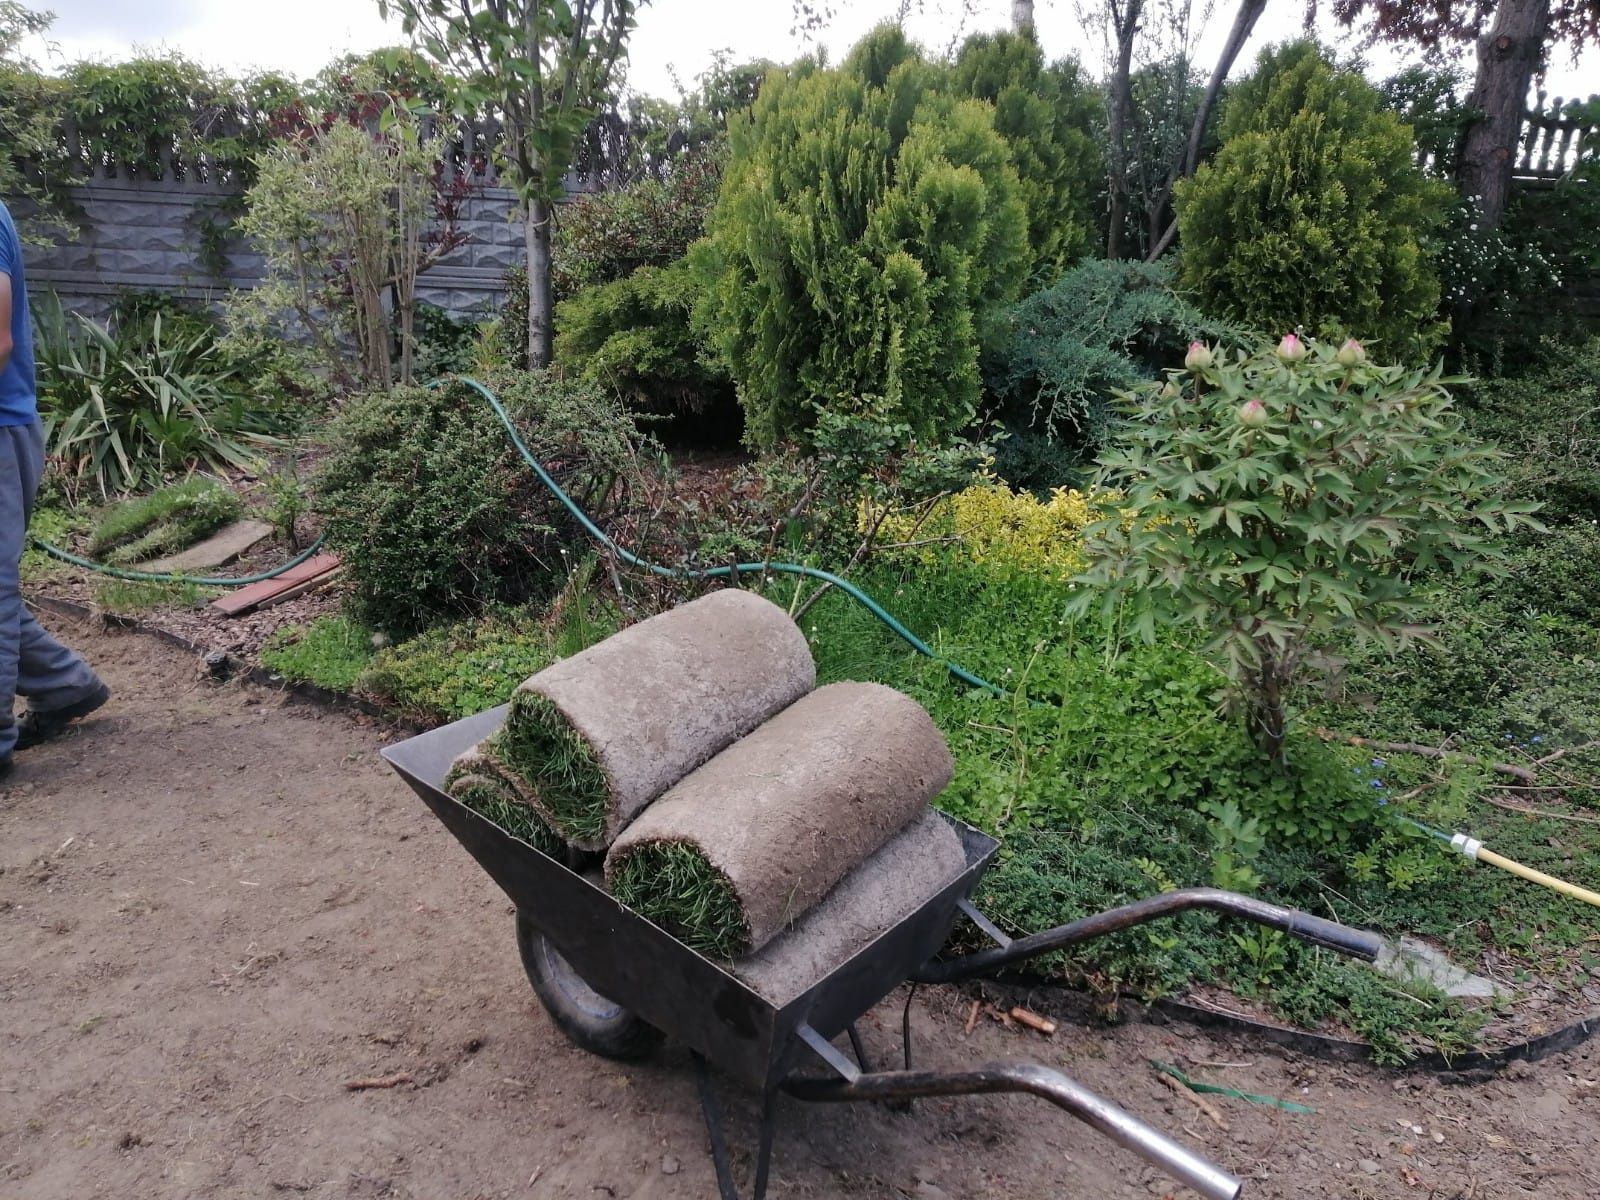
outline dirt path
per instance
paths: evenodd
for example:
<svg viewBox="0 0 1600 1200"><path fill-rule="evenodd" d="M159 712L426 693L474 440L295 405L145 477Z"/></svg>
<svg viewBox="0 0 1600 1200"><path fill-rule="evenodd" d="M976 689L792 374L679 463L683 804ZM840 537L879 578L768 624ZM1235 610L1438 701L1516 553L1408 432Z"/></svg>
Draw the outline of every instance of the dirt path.
<svg viewBox="0 0 1600 1200"><path fill-rule="evenodd" d="M247 687L206 685L187 658L147 638L67 628L117 690L114 703L64 742L25 754L0 799L0 1200L189 1197L390 1197L431 1200L525 1197L693 1200L716 1195L687 1058L670 1048L649 1064L625 1067L581 1055L554 1033L520 974L506 899L375 757L384 732ZM1247 1197L1579 1198L1600 1196L1600 1047L1592 1046L1475 1087L1319 1063L1180 1026L1107 1029L1070 1024L1052 1041L986 1024L964 1037L965 996L933 988L917 997L914 1021L923 1065L1030 1056L1058 1066L1251 1179ZM922 1101L911 1116L873 1107L814 1109L785 1104L772 1197L1038 1198L1167 1196L1172 1189L1149 1169L1036 1100ZM1285 1115L1236 1100L1218 1100L1229 1134L1163 1089L1145 1064L1152 1058L1189 1062L1191 1073L1315 1106L1315 1115ZM885 1057L897 1034L898 1006L883 1005L866 1023L867 1042ZM416 1082L389 1090L348 1093L346 1080L406 1071ZM741 1117L731 1132L743 1148L753 1125Z"/></svg>

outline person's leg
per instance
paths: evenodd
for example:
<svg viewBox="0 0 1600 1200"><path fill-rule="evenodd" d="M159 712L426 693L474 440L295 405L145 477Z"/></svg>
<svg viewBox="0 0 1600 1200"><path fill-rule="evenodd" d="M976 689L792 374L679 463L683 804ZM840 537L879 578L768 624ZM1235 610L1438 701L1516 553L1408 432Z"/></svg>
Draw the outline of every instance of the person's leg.
<svg viewBox="0 0 1600 1200"><path fill-rule="evenodd" d="M10 759L17 736L13 710L21 648L21 635L23 608L20 590L20 563L31 500L25 497L23 471L27 431L19 427L0 427L0 762Z"/></svg>
<svg viewBox="0 0 1600 1200"><path fill-rule="evenodd" d="M97 694L103 699L101 682L90 667L76 654L61 644L45 631L21 603L18 597L17 654L14 689L16 694L28 697L30 713L51 713L77 706ZM22 491L24 528L31 515L33 502L43 471L45 459L42 427L36 425L19 431L21 444L18 451Z"/></svg>

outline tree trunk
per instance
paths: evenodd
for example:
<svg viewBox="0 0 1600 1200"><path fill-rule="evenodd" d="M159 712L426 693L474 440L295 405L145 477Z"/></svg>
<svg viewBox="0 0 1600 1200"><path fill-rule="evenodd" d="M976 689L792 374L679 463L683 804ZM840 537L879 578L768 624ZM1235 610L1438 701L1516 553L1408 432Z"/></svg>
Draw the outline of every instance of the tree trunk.
<svg viewBox="0 0 1600 1200"><path fill-rule="evenodd" d="M1485 228L1496 228L1503 219L1523 123L1526 99L1533 74L1542 63L1550 21L1550 0L1500 0L1491 30L1478 41L1478 65L1474 88L1467 105L1482 114L1466 131L1458 180L1462 194L1470 201L1476 199Z"/></svg>
<svg viewBox="0 0 1600 1200"><path fill-rule="evenodd" d="M1185 155L1178 174L1168 183L1163 201L1164 205L1178 179L1189 177L1196 170L1205 129L1228 73L1247 42L1266 6L1268 0L1242 0L1234 22L1202 98L1192 125ZM1152 245L1146 260L1154 262L1170 247L1177 234L1177 221L1175 215Z"/></svg>
<svg viewBox="0 0 1600 1200"><path fill-rule="evenodd" d="M1127 165L1126 136L1132 113L1131 80L1131 61L1143 0L1126 0L1126 9L1121 8L1116 0L1111 0L1110 11L1117 44L1117 57L1112 76L1108 129L1110 157L1109 172L1110 195L1107 258L1121 258L1123 232L1127 209Z"/></svg>
<svg viewBox="0 0 1600 1200"><path fill-rule="evenodd" d="M528 297L528 329L527 333L528 365L531 370L549 366L552 360L553 326L553 295L551 275L551 229L552 207L547 200L534 200L529 203L525 216L525 240L527 255Z"/></svg>
<svg viewBox="0 0 1600 1200"><path fill-rule="evenodd" d="M1031 33L1035 32L1034 0L1012 0L1011 7L1011 20L1014 31L1018 33Z"/></svg>

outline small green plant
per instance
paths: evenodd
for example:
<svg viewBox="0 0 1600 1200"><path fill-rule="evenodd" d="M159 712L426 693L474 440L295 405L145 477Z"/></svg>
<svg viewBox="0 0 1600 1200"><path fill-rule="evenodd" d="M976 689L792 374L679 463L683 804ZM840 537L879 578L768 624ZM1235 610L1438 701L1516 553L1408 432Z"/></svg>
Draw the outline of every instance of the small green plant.
<svg viewBox="0 0 1600 1200"><path fill-rule="evenodd" d="M1080 578L1070 610L1112 609L1129 594L1151 600L1134 622L1134 633L1152 638L1162 617L1193 623L1210 633L1205 649L1230 681L1226 696L1268 761L1286 770L1290 711L1320 652L1341 638L1372 640L1392 649L1426 634L1426 598L1413 583L1417 570L1491 570L1501 557L1493 535L1535 524L1528 515L1534 505L1500 497L1502 457L1464 434L1440 372L1372 364L1358 344L1305 343L1289 334L1276 348L1220 353L1196 342L1184 369L1129 396L1131 425L1125 447L1104 456L1101 483L1127 492L1086 534L1095 562Z"/></svg>
<svg viewBox="0 0 1600 1200"><path fill-rule="evenodd" d="M181 550L237 519L244 509L237 494L215 480L198 477L139 498L112 505L99 518L88 540L88 552L113 564L133 564Z"/></svg>
<svg viewBox="0 0 1600 1200"><path fill-rule="evenodd" d="M300 543L297 531L298 523L310 511L310 497L308 488L300 476L297 463L291 461L286 470L275 471L266 476L263 482L268 496L268 503L262 514L293 552L299 552Z"/></svg>
<svg viewBox="0 0 1600 1200"><path fill-rule="evenodd" d="M1265 845L1265 838L1258 818L1243 816L1237 802L1230 800L1212 807L1213 853L1211 867L1211 885L1224 890L1248 893L1255 892L1263 882L1255 867Z"/></svg>
<svg viewBox="0 0 1600 1200"><path fill-rule="evenodd" d="M352 692L374 654L372 631L346 615L331 615L318 618L307 626L287 627L273 634L261 649L262 664L284 679L312 684L330 691Z"/></svg>

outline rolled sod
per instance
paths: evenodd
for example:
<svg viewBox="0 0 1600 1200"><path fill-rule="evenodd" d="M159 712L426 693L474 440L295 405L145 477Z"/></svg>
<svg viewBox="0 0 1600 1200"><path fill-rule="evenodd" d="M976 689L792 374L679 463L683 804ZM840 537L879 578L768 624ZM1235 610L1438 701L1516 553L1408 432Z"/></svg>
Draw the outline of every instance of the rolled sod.
<svg viewBox="0 0 1600 1200"><path fill-rule="evenodd" d="M905 695L876 684L838 682L810 693L689 775L638 816L616 840L605 861L608 887L617 898L703 953L730 958L753 953L802 916L842 878L917 817L950 780L954 765L942 736L922 707Z"/></svg>
<svg viewBox="0 0 1600 1200"><path fill-rule="evenodd" d="M795 999L891 927L914 914L966 867L966 855L958 832L937 813L928 810L842 879L816 906L757 953L731 964L731 971L779 1008Z"/></svg>
<svg viewBox="0 0 1600 1200"><path fill-rule="evenodd" d="M498 758L492 737L465 752L454 760L445 780L445 789L448 794L504 830L552 857L562 858L566 850L563 841L544 818L531 806L512 775Z"/></svg>
<svg viewBox="0 0 1600 1200"><path fill-rule="evenodd" d="M815 668L804 636L782 608L747 591L727 588L639 623L525 681L515 692L497 747L504 762L526 783L528 797L566 840L585 850L603 850L642 809L708 759L810 691L815 682Z"/></svg>

